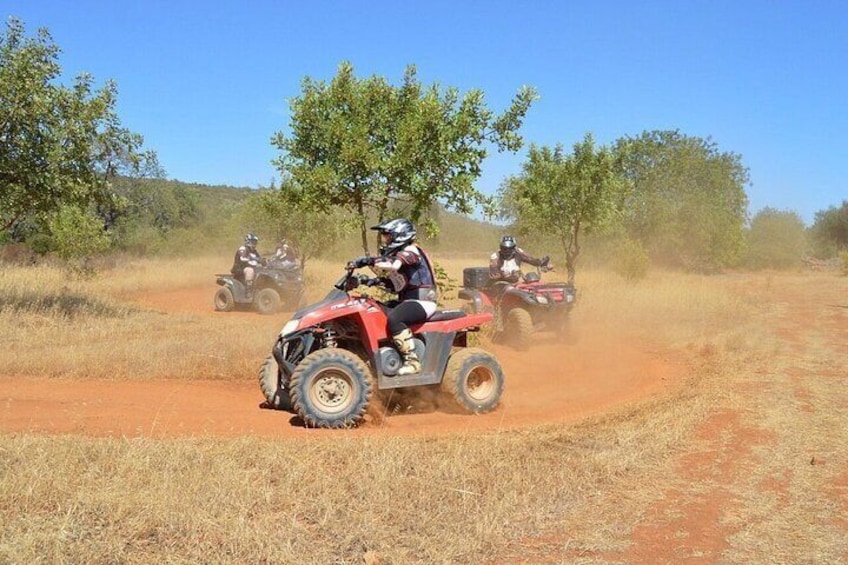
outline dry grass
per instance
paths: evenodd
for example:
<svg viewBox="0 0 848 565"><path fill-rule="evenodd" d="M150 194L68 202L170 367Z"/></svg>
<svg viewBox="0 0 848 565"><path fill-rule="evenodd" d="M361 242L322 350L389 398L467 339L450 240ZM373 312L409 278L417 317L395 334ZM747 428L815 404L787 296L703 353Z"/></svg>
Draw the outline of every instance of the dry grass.
<svg viewBox="0 0 848 565"><path fill-rule="evenodd" d="M834 342L832 319L821 313L820 328L788 349L780 325L791 326L785 290L841 283L829 292L845 297L848 283L825 278L778 281L761 277L701 277L659 272L635 286L599 270L581 274L578 321L592 331L614 328L654 346L678 352L690 361L684 385L675 393L576 424L528 428L518 432L423 438L326 434L306 441L255 439L130 440L0 435L0 563L50 563L602 563L628 561L632 532L670 492L682 492L684 501L719 490L731 503L716 528L726 528L725 546L709 562L748 563L838 563L847 559L848 433L844 342ZM200 260L174 277L171 263L148 261L105 274L93 281L67 283L58 272L0 271L1 378L38 373L68 378L237 378L253 374L281 320L164 313L128 302L126 298L169 285L188 288L209 283L215 261ZM742 467L730 476L682 473L681 456L717 449L697 432L710 417L725 410L742 414L741 425L763 433L747 452L716 452L714 460L737 453ZM318 298L338 274L338 265L316 262L310 275L310 298ZM37 298L77 296L73 313ZM466 261L446 259L441 265L458 281Z"/></svg>
<svg viewBox="0 0 848 565"><path fill-rule="evenodd" d="M0 340L7 354L0 358L0 375L111 379L206 378L230 379L254 372L255 360L264 357L279 325L279 320L238 317L215 317L188 312L171 314L152 306L144 307L131 299L208 285L210 310L215 287L213 274L221 267L208 258L181 262L149 260L104 273L91 280L69 279L61 269L46 267L34 269L7 268L0 273Z"/></svg>

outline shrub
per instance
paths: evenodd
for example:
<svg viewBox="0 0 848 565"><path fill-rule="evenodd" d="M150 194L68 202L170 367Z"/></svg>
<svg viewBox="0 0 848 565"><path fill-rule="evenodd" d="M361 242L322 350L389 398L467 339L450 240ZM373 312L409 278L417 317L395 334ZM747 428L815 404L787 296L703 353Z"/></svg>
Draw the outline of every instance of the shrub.
<svg viewBox="0 0 848 565"><path fill-rule="evenodd" d="M798 267L804 254L806 247L805 227L803 221L798 214L792 211L782 211L767 207L760 211L752 220L750 229L747 234L748 246L747 265L752 268L765 268L786 269Z"/></svg>
<svg viewBox="0 0 848 565"><path fill-rule="evenodd" d="M636 281L644 279L647 274L649 266L649 259L647 253L639 241L628 239L624 239L616 251L613 266L614 271L628 281Z"/></svg>

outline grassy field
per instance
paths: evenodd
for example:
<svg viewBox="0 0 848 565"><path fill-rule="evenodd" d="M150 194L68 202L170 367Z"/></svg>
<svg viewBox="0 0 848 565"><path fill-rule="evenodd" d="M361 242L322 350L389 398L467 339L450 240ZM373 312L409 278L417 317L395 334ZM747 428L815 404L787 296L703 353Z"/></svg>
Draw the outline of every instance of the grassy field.
<svg viewBox="0 0 848 565"><path fill-rule="evenodd" d="M428 436L357 436L340 432L295 440L254 438L116 439L5 433L0 436L0 562L17 563L561 563L659 563L691 559L706 563L840 563L848 560L848 390L845 385L848 374L848 279L830 274L743 274L706 277L660 272L634 286L605 271L579 272L580 303L574 317L582 331L608 331L685 359L686 372L671 392L574 423L529 426L518 431ZM246 315L224 318L199 311L165 312L143 298L208 285L209 311L219 259L200 258L179 264L149 260L126 264L88 281L66 280L59 270L8 268L0 272L0 379L49 375L59 388L68 379L252 379L279 328L279 319ZM339 265L315 261L308 276L310 299L320 298L339 273ZM441 265L458 281L467 259L447 259Z"/></svg>

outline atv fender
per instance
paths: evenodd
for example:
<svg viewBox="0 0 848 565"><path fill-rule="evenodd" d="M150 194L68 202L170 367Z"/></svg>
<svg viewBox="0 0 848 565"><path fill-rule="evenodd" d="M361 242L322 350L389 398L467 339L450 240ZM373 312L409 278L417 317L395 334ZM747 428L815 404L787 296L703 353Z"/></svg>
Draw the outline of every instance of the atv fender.
<svg viewBox="0 0 848 565"><path fill-rule="evenodd" d="M246 289L244 284L240 281L232 276L219 276L216 283L221 286L225 286L229 288L233 294L236 303L241 304L249 302L246 297Z"/></svg>
<svg viewBox="0 0 848 565"><path fill-rule="evenodd" d="M507 310L515 306L527 306L534 308L544 307L548 305L543 305L536 301L531 293L516 289L509 289L504 294L501 300L502 308Z"/></svg>
<svg viewBox="0 0 848 565"><path fill-rule="evenodd" d="M486 306L491 303L484 294L478 290L466 288L461 288L458 293L458 298L471 302L471 313L478 313L486 311Z"/></svg>

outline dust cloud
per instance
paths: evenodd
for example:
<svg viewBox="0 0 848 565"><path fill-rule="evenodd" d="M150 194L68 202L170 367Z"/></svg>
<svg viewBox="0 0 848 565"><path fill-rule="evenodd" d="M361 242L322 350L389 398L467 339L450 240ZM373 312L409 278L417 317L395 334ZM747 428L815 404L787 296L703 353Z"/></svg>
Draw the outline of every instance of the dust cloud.
<svg viewBox="0 0 848 565"><path fill-rule="evenodd" d="M437 435L469 431L492 431L575 420L607 411L617 406L657 394L678 382L683 369L668 356L632 341L609 327L586 325L580 322L570 342L560 342L551 334L539 333L537 342L528 351L517 351L505 345L487 343L483 345L497 357L505 373L506 385L501 405L491 413L480 415L457 414L445 408L437 396L424 396L392 402L380 413L372 414L361 428L344 433ZM244 435L278 437L339 432L304 429L293 414L261 408L263 399L254 372L237 381L191 380L186 379L133 381L63 380L59 387L47 379L0 379L0 396L5 402L0 428L5 432L69 433L112 437L233 436ZM164 313L191 313L214 316L211 303L214 285L146 295L141 302ZM267 326L279 321L248 312L236 314L251 317Z"/></svg>

